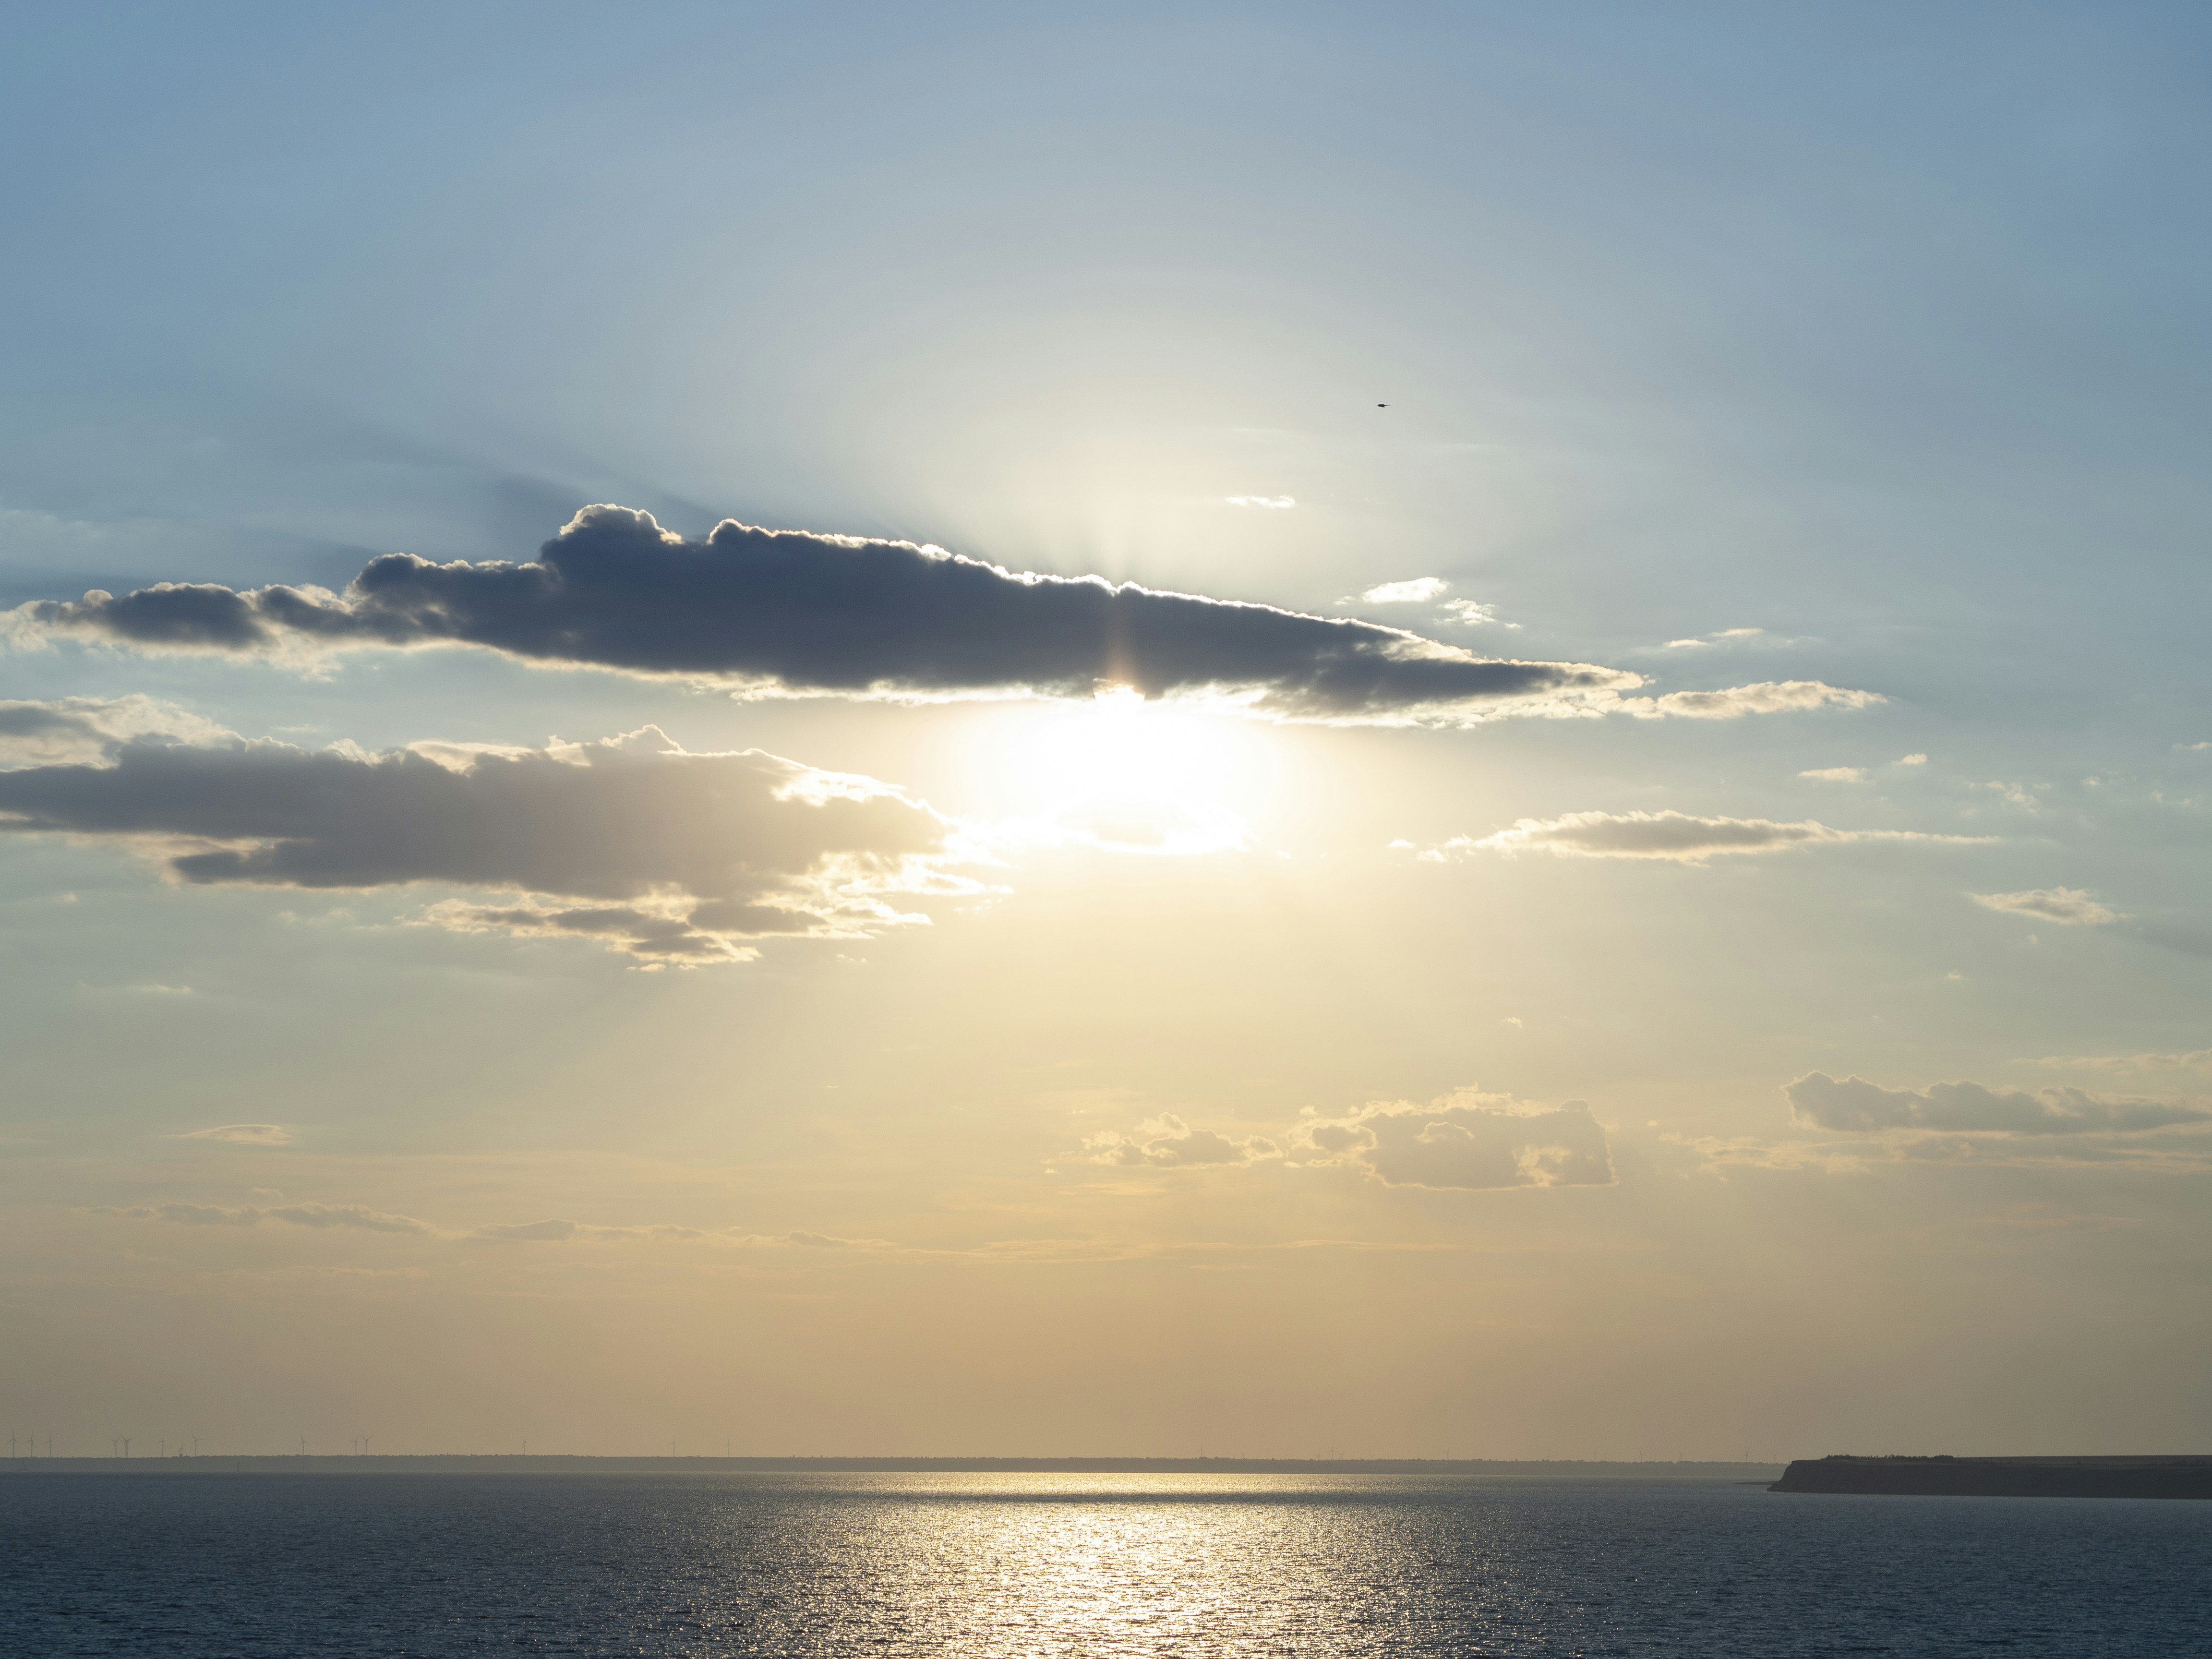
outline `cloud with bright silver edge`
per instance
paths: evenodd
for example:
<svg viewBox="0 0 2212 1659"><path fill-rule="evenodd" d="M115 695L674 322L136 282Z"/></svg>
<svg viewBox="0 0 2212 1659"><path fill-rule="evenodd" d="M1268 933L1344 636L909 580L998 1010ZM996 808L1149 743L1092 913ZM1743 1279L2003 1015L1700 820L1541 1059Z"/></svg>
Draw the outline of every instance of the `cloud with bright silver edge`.
<svg viewBox="0 0 2212 1659"><path fill-rule="evenodd" d="M1967 896L1979 905L1996 911L2020 915L2065 926L2104 926L2123 920L2122 914L2099 902L2086 890L2057 887L2007 893L1971 893Z"/></svg>
<svg viewBox="0 0 2212 1659"><path fill-rule="evenodd" d="M187 884L362 889L436 884L500 896L450 897L432 906L425 919L459 930L593 939L650 965L741 961L757 953L751 941L774 937L860 938L925 918L894 908L893 899L976 892L975 883L952 874L954 827L927 805L874 779L819 770L758 750L691 755L651 726L618 738L535 749L426 743L377 755L348 745L313 751L269 740L185 743L137 736L109 744L100 764L46 765L0 772L0 830L112 838L158 859L171 878Z"/></svg>
<svg viewBox="0 0 2212 1659"><path fill-rule="evenodd" d="M0 767L100 763L117 745L136 738L159 738L173 741L206 741L232 735L223 727L168 702L137 694L115 698L69 697L43 701L0 701Z"/></svg>
<svg viewBox="0 0 2212 1659"><path fill-rule="evenodd" d="M1936 1083L1922 1091L1885 1087L1854 1075L1839 1080L1817 1070L1784 1086L1795 1121L1803 1127L1842 1133L1878 1133L1894 1130L2028 1135L2131 1133L2212 1121L2212 1109L2178 1101L2094 1094L2072 1088L2046 1088L2033 1092L1965 1081Z"/></svg>
<svg viewBox="0 0 2212 1659"><path fill-rule="evenodd" d="M1423 1106L1404 1102L1373 1103L1349 1117L1307 1119L1299 1125L1297 1147L1310 1163L1348 1164L1385 1185L1465 1190L1607 1185L1614 1182L1607 1138L1586 1103L1575 1100L1548 1109L1467 1088Z"/></svg>
<svg viewBox="0 0 2212 1659"><path fill-rule="evenodd" d="M1914 831L1837 830L1814 821L1786 822L1688 815L1670 810L1656 813L1638 811L1620 815L1589 811L1547 820L1522 818L1512 827L1480 838L1461 836L1417 854L1424 860L1435 862L1483 853L1540 853L1562 856L1656 860L1698 864L1717 856L1779 853L1802 847L1872 842L1899 842L1962 845L1988 843L1994 837L1949 836Z"/></svg>
<svg viewBox="0 0 2212 1659"><path fill-rule="evenodd" d="M245 592L212 584L164 584L118 595L96 589L76 602L33 601L0 616L8 636L28 645L68 637L139 649L307 657L353 647L479 646L531 662L719 681L743 694L929 699L1013 696L1090 696L1100 685L1129 685L1147 696L1213 696L1269 719L1350 724L1464 724L1507 714L1626 713L1712 717L1820 707L1859 707L1878 696L1802 682L1627 699L1641 676L1595 665L1486 659L1397 628L1081 578L1023 573L912 543L752 527L728 520L700 541L666 532L646 513L602 504L582 509L530 562L437 563L403 552L373 559L343 592L278 585Z"/></svg>

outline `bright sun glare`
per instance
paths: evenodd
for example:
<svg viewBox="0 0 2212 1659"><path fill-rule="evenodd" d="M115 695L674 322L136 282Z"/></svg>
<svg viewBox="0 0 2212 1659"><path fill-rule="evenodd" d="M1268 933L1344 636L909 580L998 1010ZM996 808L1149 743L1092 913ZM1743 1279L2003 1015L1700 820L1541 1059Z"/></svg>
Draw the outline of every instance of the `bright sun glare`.
<svg viewBox="0 0 2212 1659"><path fill-rule="evenodd" d="M1235 806L1251 768L1251 735L1247 723L1234 716L1148 700L1126 686L1101 693L1087 703L1055 705L1031 710L1008 758L1019 775L1014 781L1041 817L1062 834L1120 850L1169 853L1212 851L1243 844L1246 823Z"/></svg>

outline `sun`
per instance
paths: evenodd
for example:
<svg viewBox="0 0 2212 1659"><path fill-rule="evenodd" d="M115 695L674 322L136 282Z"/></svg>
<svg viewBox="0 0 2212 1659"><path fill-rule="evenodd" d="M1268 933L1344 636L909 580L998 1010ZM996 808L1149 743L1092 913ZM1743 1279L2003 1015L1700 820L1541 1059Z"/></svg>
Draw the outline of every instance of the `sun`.
<svg viewBox="0 0 2212 1659"><path fill-rule="evenodd" d="M1242 718L1170 702L1148 700L1132 689L1117 686L1085 702L1049 705L1029 710L1006 757L1018 775L1012 781L1039 816L1070 835L1115 850L1180 853L1220 850L1243 844L1246 824L1236 805L1251 768L1251 733Z"/></svg>

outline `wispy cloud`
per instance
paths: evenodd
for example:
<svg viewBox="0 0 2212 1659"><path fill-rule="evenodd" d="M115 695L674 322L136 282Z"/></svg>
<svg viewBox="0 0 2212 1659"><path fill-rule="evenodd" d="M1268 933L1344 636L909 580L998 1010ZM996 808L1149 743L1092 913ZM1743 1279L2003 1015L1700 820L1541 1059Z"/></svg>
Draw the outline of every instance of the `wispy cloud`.
<svg viewBox="0 0 2212 1659"><path fill-rule="evenodd" d="M2026 915L2067 926L2106 926L2123 919L2122 914L2100 902L2087 890L2056 887L2005 893L1970 893L1966 895L1980 906L1996 911Z"/></svg>
<svg viewBox="0 0 2212 1659"><path fill-rule="evenodd" d="M294 1138L289 1130L279 1125L262 1123L235 1123L181 1133L177 1139L202 1139L256 1146L275 1146L290 1144Z"/></svg>
<svg viewBox="0 0 2212 1659"><path fill-rule="evenodd" d="M1700 636L1676 639L1667 641L1667 648L1678 650L1707 648L1721 643L1763 636L1766 630L1754 627L1741 627L1720 630Z"/></svg>
<svg viewBox="0 0 2212 1659"><path fill-rule="evenodd" d="M1233 495L1224 498L1226 503L1236 507L1271 510L1288 510L1295 508L1297 505L1295 498L1289 496Z"/></svg>
<svg viewBox="0 0 2212 1659"><path fill-rule="evenodd" d="M2023 1135L2131 1133L2212 1121L2212 1111L2193 1103L2094 1094L2071 1088L2046 1088L2032 1093L1966 1081L1937 1083L1920 1091L1885 1087L1856 1076L1838 1079L1817 1070L1784 1086L1794 1118L1804 1127L1848 1133L1913 1130Z"/></svg>
<svg viewBox="0 0 2212 1659"><path fill-rule="evenodd" d="M1839 766L1802 770L1796 775L1802 778L1819 781L1843 782L1863 782L1869 776L1867 768Z"/></svg>
<svg viewBox="0 0 2212 1659"><path fill-rule="evenodd" d="M1881 695L1870 691L1835 687L1819 681L1763 682L1709 690L1668 693L1656 698L1624 697L1620 704L1624 712L1647 718L1667 716L1711 720L1733 720L1748 715L1827 709L1859 709L1887 702Z"/></svg>
<svg viewBox="0 0 2212 1659"><path fill-rule="evenodd" d="M389 1234L434 1235L439 1230L415 1218L380 1212L361 1205L309 1203L268 1207L209 1206L186 1203L171 1203L156 1206L88 1207L88 1213L112 1218L161 1221L185 1224L254 1227L274 1224L322 1230L353 1230Z"/></svg>
<svg viewBox="0 0 2212 1659"><path fill-rule="evenodd" d="M1835 829L1816 822L1696 817L1669 810L1656 813L1586 811L1547 820L1521 818L1513 827L1481 838L1458 836L1417 856L1434 862L1481 853L1543 853L1565 856L1658 860L1697 864L1712 857L1778 853L1806 847L1857 842L1894 842L1960 845L1983 844L1993 839L1898 830Z"/></svg>

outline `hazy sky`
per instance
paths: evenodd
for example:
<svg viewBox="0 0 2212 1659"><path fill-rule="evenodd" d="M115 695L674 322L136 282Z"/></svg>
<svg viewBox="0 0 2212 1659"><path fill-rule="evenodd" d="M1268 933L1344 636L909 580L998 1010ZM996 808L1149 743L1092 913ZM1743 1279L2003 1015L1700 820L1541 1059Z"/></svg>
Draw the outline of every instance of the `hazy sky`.
<svg viewBox="0 0 2212 1659"><path fill-rule="evenodd" d="M226 1449L532 1450L1632 1457L2202 1450L2212 1420L2211 654L2205 647L2212 27L2190 6L495 6L12 8L0 32L0 1427L90 1453L118 1432Z"/></svg>

